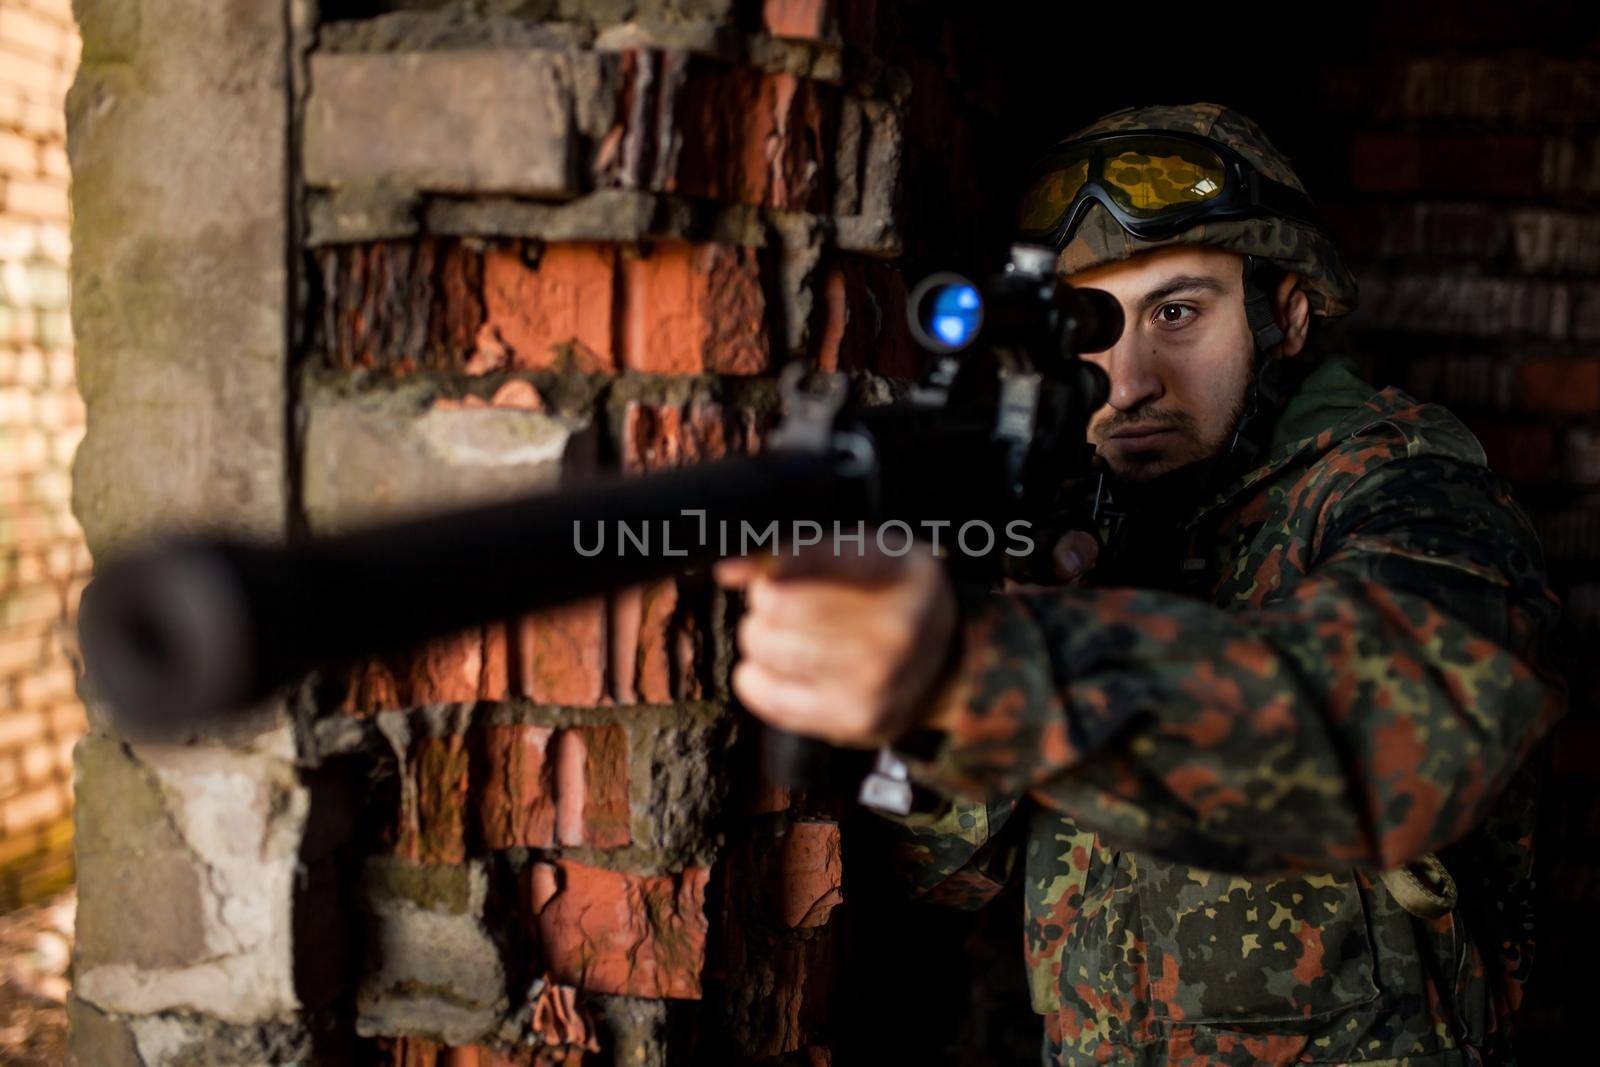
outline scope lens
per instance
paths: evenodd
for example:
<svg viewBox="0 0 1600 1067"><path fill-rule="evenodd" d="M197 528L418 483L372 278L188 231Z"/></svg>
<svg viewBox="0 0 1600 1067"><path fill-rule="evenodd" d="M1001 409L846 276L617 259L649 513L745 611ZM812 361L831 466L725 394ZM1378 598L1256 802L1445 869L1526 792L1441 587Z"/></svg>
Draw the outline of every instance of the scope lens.
<svg viewBox="0 0 1600 1067"><path fill-rule="evenodd" d="M954 347L965 346L976 333L978 322L979 297L975 288L969 285L942 286L933 296L932 317L933 332L944 342Z"/></svg>
<svg viewBox="0 0 1600 1067"><path fill-rule="evenodd" d="M920 343L933 350L950 352L964 348L974 341L982 324L983 304L981 296L975 285L958 275L942 274L925 280L912 295L909 311L913 331Z"/></svg>

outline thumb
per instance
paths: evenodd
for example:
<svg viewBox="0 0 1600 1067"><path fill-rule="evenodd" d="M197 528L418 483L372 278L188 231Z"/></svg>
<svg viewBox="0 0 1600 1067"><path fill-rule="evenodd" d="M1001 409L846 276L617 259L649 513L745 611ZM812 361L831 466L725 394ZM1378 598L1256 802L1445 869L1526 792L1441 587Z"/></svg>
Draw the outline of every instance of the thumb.
<svg viewBox="0 0 1600 1067"><path fill-rule="evenodd" d="M713 567L713 576L715 581L724 588L733 589L743 589L771 569L772 559L766 556L750 556L746 557L732 557L718 561Z"/></svg>
<svg viewBox="0 0 1600 1067"><path fill-rule="evenodd" d="M1085 575L1093 566L1100 550L1099 542L1088 532L1074 530L1058 539L1051 552L1052 567L1057 577L1065 581L1074 581Z"/></svg>

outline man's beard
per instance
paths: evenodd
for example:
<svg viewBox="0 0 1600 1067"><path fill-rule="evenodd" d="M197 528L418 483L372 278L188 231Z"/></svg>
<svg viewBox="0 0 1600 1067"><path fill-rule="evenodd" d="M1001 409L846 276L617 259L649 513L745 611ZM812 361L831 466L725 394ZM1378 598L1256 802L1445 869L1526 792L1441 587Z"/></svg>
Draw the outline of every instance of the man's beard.
<svg viewBox="0 0 1600 1067"><path fill-rule="evenodd" d="M1209 442L1198 442L1195 452L1168 466L1161 466L1163 460L1136 461L1114 474L1124 482L1143 483L1159 479L1174 481L1171 477L1181 471L1208 466L1228 452L1246 412L1246 401L1255 386L1258 371L1252 359L1245 383L1237 395L1218 438ZM1160 423L1174 426L1187 435L1194 427L1193 420L1184 414L1156 420ZM1112 432L1121 426L1151 421L1147 414L1110 421L1102 434Z"/></svg>

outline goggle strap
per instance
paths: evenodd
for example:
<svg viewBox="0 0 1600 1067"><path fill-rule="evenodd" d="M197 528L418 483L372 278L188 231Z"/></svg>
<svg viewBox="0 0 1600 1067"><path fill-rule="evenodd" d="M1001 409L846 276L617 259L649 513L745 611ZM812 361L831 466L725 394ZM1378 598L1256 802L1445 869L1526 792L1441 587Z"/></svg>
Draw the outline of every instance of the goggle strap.
<svg viewBox="0 0 1600 1067"><path fill-rule="evenodd" d="M1307 224L1319 229L1325 229L1310 199L1291 186L1252 172L1252 190L1254 202L1272 212Z"/></svg>

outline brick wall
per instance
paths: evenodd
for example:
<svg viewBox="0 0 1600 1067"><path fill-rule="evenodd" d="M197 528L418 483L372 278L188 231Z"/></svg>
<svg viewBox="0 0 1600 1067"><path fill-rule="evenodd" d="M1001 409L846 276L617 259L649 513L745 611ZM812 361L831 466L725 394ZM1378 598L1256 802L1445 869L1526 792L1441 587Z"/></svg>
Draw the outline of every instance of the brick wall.
<svg viewBox="0 0 1600 1067"><path fill-rule="evenodd" d="M546 443L537 465L495 458L520 483L582 479L611 465L641 473L750 450L775 416L774 371L788 361L906 376L917 368L894 305L905 290L883 259L900 251L895 215L903 138L900 95L889 77L847 77L843 54L871 63L872 25L850 26L823 5L768 4L746 25L713 4L684 21L645 11L628 25L568 20L538 28L585 47L495 45L488 25L453 22L448 48L436 44L437 16L393 15L326 23L310 63L304 147L315 328L302 371L304 511L312 530L437 497L444 483L482 491L497 475L437 444L488 438L502 424ZM586 1049L621 1062L756 1062L781 1057L827 1062L826 1008L839 956L833 910L844 900L838 801L776 793L755 781L752 725L730 710L726 682L733 606L700 573L475 631L409 658L368 663L335 686L339 713L355 717L340 739L388 737L398 808L362 846L383 900L369 931L385 944L410 945L447 922L460 956L399 953L357 977L356 1026L386 1063L519 1062L502 1040L530 1034L575 1058ZM427 904L441 884L460 885L468 906L446 918ZM377 489L371 476L400 450L406 470ZM469 959L492 978L467 991L454 978ZM511 153L482 145L483 130L514 131Z"/></svg>
<svg viewBox="0 0 1600 1067"><path fill-rule="evenodd" d="M1523 1058L1553 1063L1585 1024L1600 927L1594 915L1600 889L1593 857L1600 818L1600 678L1593 653L1600 636L1600 187L1595 131L1600 123L1600 31L1573 21L1568 10L1511 20L1486 10L1464 23L1436 4L1396 23L1375 23L1371 39L1380 62L1328 65L1327 111L1348 130L1347 165L1332 213L1347 241L1362 290L1362 309L1352 321L1351 343L1379 383L1396 383L1419 397L1442 402L1465 419L1538 527L1548 566L1564 605L1563 652L1568 658L1572 713L1551 739L1538 842L1539 942L1529 993L1518 1021Z"/></svg>
<svg viewBox="0 0 1600 1067"><path fill-rule="evenodd" d="M287 20L260 4L172 2L82 12L86 60L73 92L76 319L90 416L74 501L97 557L158 529L220 521L290 538L422 507L749 452L777 416L776 371L791 360L855 372L871 394L919 370L904 330L899 211L908 153L932 160L952 149L938 121L907 129L908 74L886 55L898 23L869 3L506 5L502 16L469 4L287 4ZM828 1061L840 1035L828 1025L850 883L842 862L841 797L780 792L757 779L756 732L726 691L737 606L700 572L468 632L326 674L194 745L126 744L92 707L93 733L78 748L80 911L72 1019L79 1063L344 1062L400 1065Z"/></svg>
<svg viewBox="0 0 1600 1067"><path fill-rule="evenodd" d="M0 825L0 909L17 906L66 884L71 879L71 748L85 727L65 638L88 562L81 533L69 509L70 461L82 432L83 412L76 390L68 300L68 177L63 100L77 62L78 37L67 0L3 0L0 4L0 495Z"/></svg>

